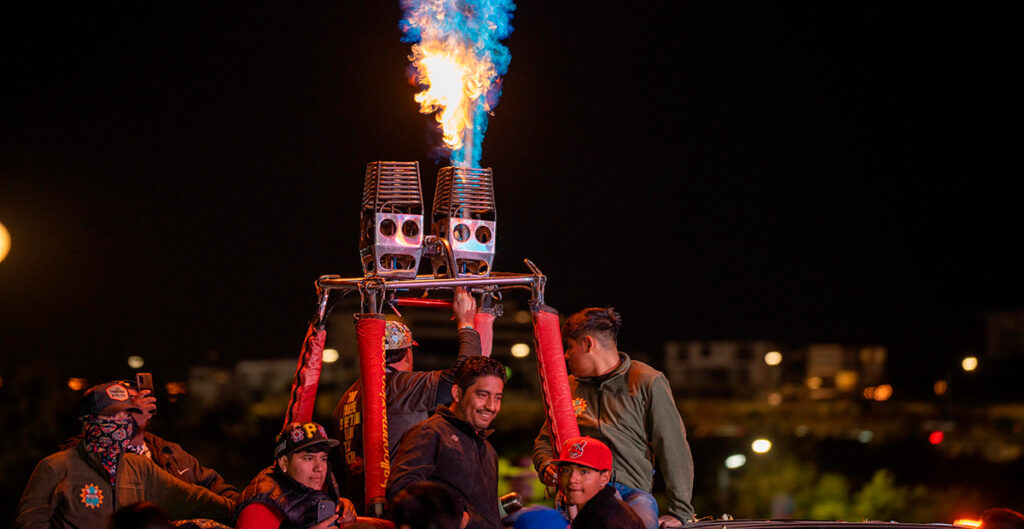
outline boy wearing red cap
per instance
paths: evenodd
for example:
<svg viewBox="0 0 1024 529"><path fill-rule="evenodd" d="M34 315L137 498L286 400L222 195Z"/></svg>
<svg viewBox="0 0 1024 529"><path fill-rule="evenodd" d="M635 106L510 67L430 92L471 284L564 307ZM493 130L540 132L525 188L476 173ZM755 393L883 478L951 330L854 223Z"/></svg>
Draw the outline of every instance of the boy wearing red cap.
<svg viewBox="0 0 1024 529"><path fill-rule="evenodd" d="M559 489L566 503L576 508L576 513L571 522L572 529L644 529L645 525L642 521L628 505L616 496L616 490L609 485L613 460L611 451L607 445L596 439L584 436L567 439L563 444L559 459L552 461L557 465Z"/></svg>

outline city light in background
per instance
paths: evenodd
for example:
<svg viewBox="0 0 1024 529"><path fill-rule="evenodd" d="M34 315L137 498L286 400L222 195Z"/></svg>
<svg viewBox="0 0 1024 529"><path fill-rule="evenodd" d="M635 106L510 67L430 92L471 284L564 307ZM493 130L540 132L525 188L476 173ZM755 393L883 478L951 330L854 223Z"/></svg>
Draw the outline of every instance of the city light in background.
<svg viewBox="0 0 1024 529"><path fill-rule="evenodd" d="M948 388L948 382L945 380L937 380L933 386L933 390L936 395L943 395L947 392Z"/></svg>
<svg viewBox="0 0 1024 529"><path fill-rule="evenodd" d="M771 351L765 354L764 359L765 363L770 366L776 366L780 364L782 360L782 354L778 351Z"/></svg>
<svg viewBox="0 0 1024 529"><path fill-rule="evenodd" d="M961 363L962 369L966 372L971 372L975 370L978 366L978 359L973 356L968 356L963 359Z"/></svg>
<svg viewBox="0 0 1024 529"><path fill-rule="evenodd" d="M140 356L136 355L132 355L127 358L127 363L131 368L136 369L142 368L145 364L144 359Z"/></svg>
<svg viewBox="0 0 1024 529"><path fill-rule="evenodd" d="M337 349L329 348L323 350L323 363L332 363L336 362L339 358L339 353Z"/></svg>
<svg viewBox="0 0 1024 529"><path fill-rule="evenodd" d="M772 443L769 439L760 438L753 441L751 445L751 449L756 453L760 454L764 454L770 451L772 447Z"/></svg>
<svg viewBox="0 0 1024 529"><path fill-rule="evenodd" d="M5 259L9 252L11 247L11 240L10 233L2 223L0 223L0 263Z"/></svg>
<svg viewBox="0 0 1024 529"><path fill-rule="evenodd" d="M730 469L734 469L739 468L745 465L746 461L746 456L742 454L734 454L727 457L724 463L726 468Z"/></svg>
<svg viewBox="0 0 1024 529"><path fill-rule="evenodd" d="M524 358L528 356L530 352L530 348L528 344L524 343L515 343L511 348L511 353L513 357L518 358Z"/></svg>
<svg viewBox="0 0 1024 529"><path fill-rule="evenodd" d="M84 389L88 386L88 380L84 378L73 377L68 379L67 387L73 391L80 391Z"/></svg>

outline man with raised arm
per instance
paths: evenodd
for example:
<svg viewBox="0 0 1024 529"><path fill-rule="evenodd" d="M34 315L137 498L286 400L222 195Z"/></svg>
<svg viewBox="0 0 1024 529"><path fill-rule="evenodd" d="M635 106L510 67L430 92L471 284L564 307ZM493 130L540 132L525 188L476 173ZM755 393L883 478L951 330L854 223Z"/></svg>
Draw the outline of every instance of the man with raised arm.
<svg viewBox="0 0 1024 529"><path fill-rule="evenodd" d="M452 402L452 388L456 366L467 357L481 354L480 336L473 328L473 321L476 311L476 301L466 289L460 287L455 290L453 311L457 326L458 356L454 367L445 370L427 371L413 371L414 346L417 346L408 327L404 323L388 321L385 328L386 377L385 382L389 451L390 458L393 462L399 441L407 429L423 420L440 405L447 405ZM342 396L333 414L333 426L343 444L341 450L345 462L340 465L343 490L361 512L365 509L364 469L362 439L362 390L361 381L356 381Z"/></svg>

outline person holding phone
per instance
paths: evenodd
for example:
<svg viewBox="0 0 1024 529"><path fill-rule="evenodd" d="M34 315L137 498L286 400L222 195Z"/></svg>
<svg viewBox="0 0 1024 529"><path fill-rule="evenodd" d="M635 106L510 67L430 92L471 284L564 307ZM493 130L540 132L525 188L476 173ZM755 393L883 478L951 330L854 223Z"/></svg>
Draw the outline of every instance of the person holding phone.
<svg viewBox="0 0 1024 529"><path fill-rule="evenodd" d="M324 427L314 422L293 422L277 435L274 451L275 463L260 472L244 490L237 512L236 529L323 529L350 524L356 521L355 507L350 500L339 496L337 483L332 473L328 459L328 451L339 444L337 440L328 438Z"/></svg>
<svg viewBox="0 0 1024 529"><path fill-rule="evenodd" d="M167 440L148 431L148 427L157 410L152 377L151 373L138 373L134 385L129 381L122 381L141 411L132 414L139 427L128 448L135 453L148 457L173 476L185 482L198 485L233 501L238 501L240 494L235 486L226 482L218 472L211 468L205 467L179 444Z"/></svg>
<svg viewBox="0 0 1024 529"><path fill-rule="evenodd" d="M236 503L240 497L240 493L234 485L227 483L218 472L203 465L180 445L165 439L148 431L151 420L157 411L157 400L153 393L154 389L152 375L148 373L137 373L135 380L122 380L115 382L125 388L134 405L130 414L135 421L137 428L132 438L126 446L127 451L146 457L178 480L205 488ZM69 448L78 444L83 439L81 434L71 438L61 445L61 449Z"/></svg>

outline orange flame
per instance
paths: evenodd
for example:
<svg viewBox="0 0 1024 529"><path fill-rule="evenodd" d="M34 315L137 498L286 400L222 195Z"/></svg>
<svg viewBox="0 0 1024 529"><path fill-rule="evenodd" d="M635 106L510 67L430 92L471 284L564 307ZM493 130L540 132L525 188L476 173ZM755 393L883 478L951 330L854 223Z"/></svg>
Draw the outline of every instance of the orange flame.
<svg viewBox="0 0 1024 529"><path fill-rule="evenodd" d="M466 44L456 39L426 40L412 47L413 54L410 58L416 70L415 81L425 89L414 96L415 101L420 104L420 112L426 114L437 112L435 118L441 127L444 143L449 150L457 150L470 143L468 137L474 126L474 114L479 104L486 111L491 111L483 97L496 76L494 64L486 57L477 57Z"/></svg>

